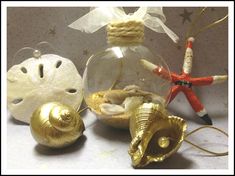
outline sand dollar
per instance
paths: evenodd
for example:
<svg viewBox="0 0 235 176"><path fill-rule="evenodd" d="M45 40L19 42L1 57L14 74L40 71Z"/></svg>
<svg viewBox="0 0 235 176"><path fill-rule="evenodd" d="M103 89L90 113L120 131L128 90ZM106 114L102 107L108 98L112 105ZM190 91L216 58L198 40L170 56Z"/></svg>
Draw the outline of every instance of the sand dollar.
<svg viewBox="0 0 235 176"><path fill-rule="evenodd" d="M30 122L30 119L34 110L43 104L48 102L55 101L66 104L76 109L80 107L82 100L83 96L82 79L77 70L76 67L71 60L62 57L54 54L46 54L39 57L40 58L33 57L28 59L17 65L12 66L7 73L7 102L8 108L14 118L21 121L28 123Z"/></svg>

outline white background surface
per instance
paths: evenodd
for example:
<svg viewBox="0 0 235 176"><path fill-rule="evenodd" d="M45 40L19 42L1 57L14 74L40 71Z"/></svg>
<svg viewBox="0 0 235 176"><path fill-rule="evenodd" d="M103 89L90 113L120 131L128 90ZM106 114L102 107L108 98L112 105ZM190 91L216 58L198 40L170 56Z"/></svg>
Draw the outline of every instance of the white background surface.
<svg viewBox="0 0 235 176"><path fill-rule="evenodd" d="M128 131L116 130L96 121L96 117L88 111L82 115L86 128L83 136L73 145L62 150L52 150L39 146L32 137L30 131L29 126L21 123L13 119L8 112L7 123L7 169L25 169L27 170L37 169L41 171L51 169L82 169L133 169L131 166L131 161L127 151L131 139ZM94 34L89 35L67 28L67 25L79 17L88 12L88 8L9 8L8 12L8 59L7 57L8 69L12 66L12 59L15 52L19 49L25 46L32 46L41 41L46 40L50 42L59 49L63 56L71 59L77 67L80 74L83 72L86 61L92 53L105 46L105 33L103 29ZM218 74L225 74L228 67L227 32L227 22L225 22L215 28L205 32L197 38L195 45L195 59L193 63L193 72L194 76L202 76ZM178 15L183 12L184 8L164 8L164 12L167 18L167 25L183 39L180 43L181 49L179 49L164 34L157 34L147 29L145 44L148 47L154 52L163 56L172 71L179 72L182 65L184 50L184 43L183 38L189 22L182 23L182 18ZM150 164L147 168L166 169L228 169L228 157L212 157L191 147L191 146L183 142L182 146L176 154L161 163ZM228 127L228 123L227 119L232 117L228 117L228 85L227 83L208 87L196 88L195 90L201 101L202 101L213 120L215 126L226 131ZM227 138L215 131L211 130L204 130L193 135L190 139L196 143L215 151L221 152L227 150ZM184 95L179 94L169 107L169 110L175 115L185 118L188 123L188 132L200 126L200 122L188 103ZM215 17L221 17L227 12L227 8L215 8L215 11L210 11L210 13L214 13ZM49 32L55 25L56 33L52 35ZM201 21L208 24L207 16ZM190 11L195 11L195 8L186 8Z"/></svg>

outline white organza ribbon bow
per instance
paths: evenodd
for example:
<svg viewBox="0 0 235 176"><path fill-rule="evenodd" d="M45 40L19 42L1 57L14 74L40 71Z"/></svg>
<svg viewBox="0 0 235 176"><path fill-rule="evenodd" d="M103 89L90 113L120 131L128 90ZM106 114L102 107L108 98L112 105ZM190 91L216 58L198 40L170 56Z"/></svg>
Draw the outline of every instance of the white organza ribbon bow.
<svg viewBox="0 0 235 176"><path fill-rule="evenodd" d="M176 44L179 39L179 37L171 30L164 24L166 20L166 18L164 14L163 15L162 7L140 7L137 11L132 14L126 14L123 9L124 8L114 7L100 7L96 8L92 8L90 12L80 18L69 25L69 27L82 31L82 32L91 33L95 32L104 26L114 21L138 20L143 22L145 26L156 32L161 33L166 33Z"/></svg>

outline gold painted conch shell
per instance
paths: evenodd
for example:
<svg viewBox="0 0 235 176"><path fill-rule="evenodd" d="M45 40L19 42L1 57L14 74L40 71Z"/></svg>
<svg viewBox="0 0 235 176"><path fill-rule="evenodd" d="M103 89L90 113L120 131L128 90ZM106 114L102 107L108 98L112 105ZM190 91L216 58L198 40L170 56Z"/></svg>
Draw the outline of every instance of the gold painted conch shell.
<svg viewBox="0 0 235 176"><path fill-rule="evenodd" d="M85 129L84 124L80 116L72 107L56 102L52 102L44 104L35 110L31 118L30 127L32 135L37 142L42 145L54 148L61 148L69 145L76 141L83 133Z"/></svg>
<svg viewBox="0 0 235 176"><path fill-rule="evenodd" d="M152 162L157 162L162 161L177 151L181 144L184 139L185 131L187 126L185 121L181 118L174 116L169 116L165 108L159 104L149 103L145 103L136 109L135 115L130 118L130 131L132 138L132 140L128 151L131 157L132 161L132 165L135 167L142 167Z"/></svg>

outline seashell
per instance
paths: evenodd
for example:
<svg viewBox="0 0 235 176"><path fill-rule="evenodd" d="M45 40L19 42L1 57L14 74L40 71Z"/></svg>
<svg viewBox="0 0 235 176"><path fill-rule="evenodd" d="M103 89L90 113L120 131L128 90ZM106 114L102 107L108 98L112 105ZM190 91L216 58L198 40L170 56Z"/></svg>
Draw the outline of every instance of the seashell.
<svg viewBox="0 0 235 176"><path fill-rule="evenodd" d="M89 107L96 115L99 120L108 125L116 128L127 129L128 129L129 125L129 119L132 114L132 112L124 113L113 115L108 115L102 112L101 111L100 105L105 103L109 103L109 101L103 96L105 96L107 92L113 91L118 92L116 91L122 92L126 92L123 90L109 90L107 91L103 91L97 92L92 94L86 98L86 102Z"/></svg>
<svg viewBox="0 0 235 176"><path fill-rule="evenodd" d="M131 92L137 92L138 90L142 90L141 89L139 86L135 85L130 85L126 86L123 90Z"/></svg>
<svg viewBox="0 0 235 176"><path fill-rule="evenodd" d="M20 64L12 66L7 73L7 105L9 110L14 118L21 121L28 123L30 122L30 118L34 110L41 105L45 103L53 101L57 101L71 106L75 109L79 109L83 98L82 79L77 70L74 64L68 59L52 54L46 54L44 55L40 55L36 57L30 58L26 60Z"/></svg>
<svg viewBox="0 0 235 176"><path fill-rule="evenodd" d="M101 112L107 115L115 115L131 111L135 110L137 107L143 103L143 97L127 97L122 104L122 106L120 105L113 104L107 103L103 103L99 105Z"/></svg>
<svg viewBox="0 0 235 176"><path fill-rule="evenodd" d="M113 104L117 104L121 105L126 98L131 95L128 91L122 90L110 90L106 92L105 91L104 97L107 101Z"/></svg>
<svg viewBox="0 0 235 176"><path fill-rule="evenodd" d="M136 111L134 115L130 118L130 131L132 138L128 153L131 157L132 161L132 165L135 167L142 167L152 162L159 162L170 156L177 151L184 139L185 132L187 127L186 123L182 118L174 116L169 116L167 111L163 107L163 106L159 104L149 103L145 103L139 107Z"/></svg>
<svg viewBox="0 0 235 176"><path fill-rule="evenodd" d="M100 108L101 112L107 115L115 115L120 114L125 112L125 110L122 106L114 104L105 103L101 103L103 104L100 104Z"/></svg>
<svg viewBox="0 0 235 176"><path fill-rule="evenodd" d="M127 97L140 96L150 96L151 94L150 92L142 91L139 86L133 85L128 85L130 86L126 86L123 90L110 90L105 93L104 98L108 99L106 100L112 103L113 104L120 104L118 105L122 104Z"/></svg>
<svg viewBox="0 0 235 176"><path fill-rule="evenodd" d="M152 94L148 96L150 98L150 102L157 104L161 104L161 105L165 106L166 101L167 100L163 98L163 97L156 94Z"/></svg>
<svg viewBox="0 0 235 176"><path fill-rule="evenodd" d="M83 133L85 129L84 124L78 113L71 107L67 105L56 102L51 102L42 105L36 109L32 115L30 123L30 127L32 135L37 142L42 145L49 147L56 148L60 148L65 147L71 144L77 140Z"/></svg>
<svg viewBox="0 0 235 176"><path fill-rule="evenodd" d="M132 111L134 110L142 104L144 100L144 97L140 97L139 95L139 97L135 96L131 97L127 97L122 104L124 105L125 112Z"/></svg>
<svg viewBox="0 0 235 176"><path fill-rule="evenodd" d="M144 102L155 102L159 103L159 102L163 104L165 102L163 97L160 96L152 93L151 92L143 91L139 89L135 85L131 85L129 88L111 90L96 92L92 94L86 98L86 102L87 104L90 108L97 116L97 118L106 124L117 128L128 129L129 127L129 120L130 118L133 114L136 108ZM136 91L132 91L130 87L135 88ZM122 107L123 107L125 112L121 113L119 112L123 111ZM116 108L112 110L111 109L112 107ZM104 104L106 105L101 105ZM120 106L115 106L118 105Z"/></svg>

